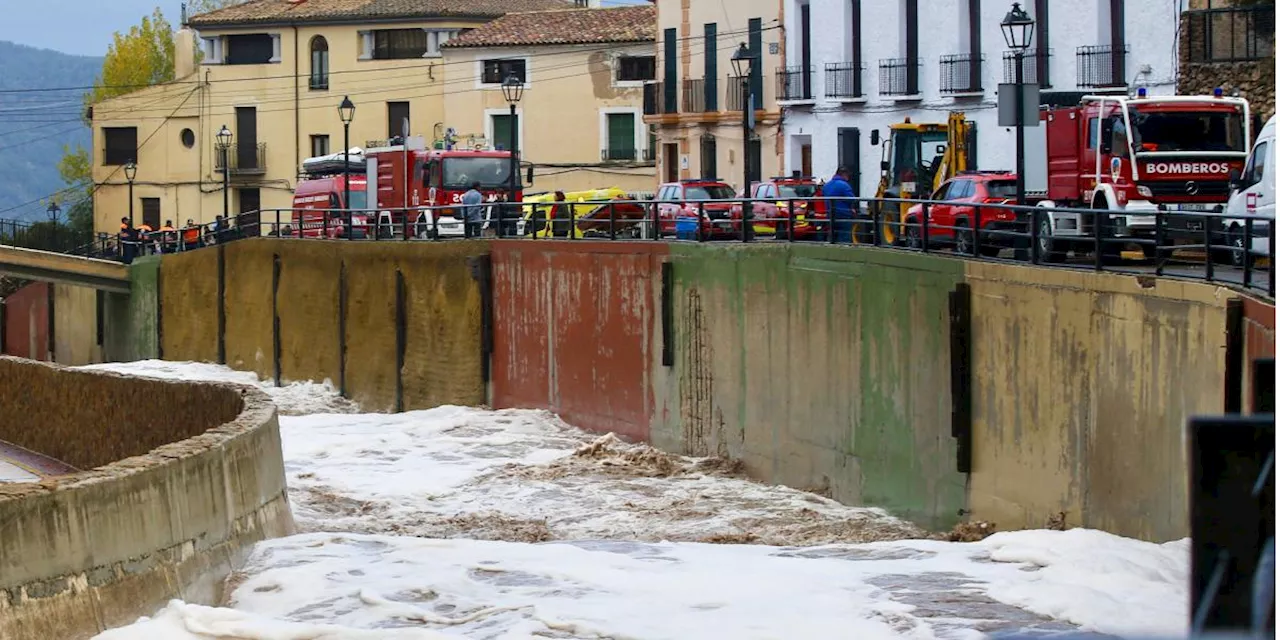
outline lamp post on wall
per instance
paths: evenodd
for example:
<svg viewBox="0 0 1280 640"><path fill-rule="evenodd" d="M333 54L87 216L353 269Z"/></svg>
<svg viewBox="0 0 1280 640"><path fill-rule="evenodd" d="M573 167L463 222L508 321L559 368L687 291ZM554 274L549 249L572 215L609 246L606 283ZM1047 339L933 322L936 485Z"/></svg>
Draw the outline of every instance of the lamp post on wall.
<svg viewBox="0 0 1280 640"><path fill-rule="evenodd" d="M132 159L125 164L123 169L128 183L129 215L129 223L130 229L136 228L134 220L134 193L133 188L137 170L137 165Z"/></svg>
<svg viewBox="0 0 1280 640"><path fill-rule="evenodd" d="M51 233L52 237L53 250L59 250L58 243L58 230L60 207L55 199L47 206L47 211L52 227Z"/></svg>
<svg viewBox="0 0 1280 640"><path fill-rule="evenodd" d="M517 106L523 96L524 82L511 73L503 82L502 89L504 97L509 105L509 121L510 125L509 148L511 155L510 165L508 202L510 207L515 208L517 218L519 214L519 209L516 203L518 196L518 179L519 165L517 148L518 144ZM500 214L497 234L502 238L505 234L505 224Z"/></svg>
<svg viewBox="0 0 1280 640"><path fill-rule="evenodd" d="M229 159L233 135L225 123L216 135L217 145L222 155L224 179L223 183L224 203L223 224L228 224L229 214L230 167Z"/></svg>
<svg viewBox="0 0 1280 640"><path fill-rule="evenodd" d="M1035 22L1021 7L1019 2L1014 2L1010 11L1001 22L1001 29L1007 46L1015 52L1015 97L1016 163L1016 201L1018 205L1025 205L1025 124L1023 115L1025 95L1023 90L1024 78L1024 56L1031 43L1034 31Z"/></svg>
<svg viewBox="0 0 1280 640"><path fill-rule="evenodd" d="M348 96L344 97L338 108L339 113L344 129L344 148L343 157L344 161L343 174L344 193L343 204L346 215L346 235L348 240L353 239L354 235L352 212L350 205L350 179L349 175L350 143L349 137L350 126L354 118L355 106Z"/></svg>
<svg viewBox="0 0 1280 640"><path fill-rule="evenodd" d="M750 77L752 73L755 57L746 43L741 43L731 60L734 71L741 79L741 87L743 118L743 167L744 171L742 217L742 238L745 242L750 239L753 229L749 223L750 209L745 199L750 196L752 167L750 150L754 124L754 108Z"/></svg>

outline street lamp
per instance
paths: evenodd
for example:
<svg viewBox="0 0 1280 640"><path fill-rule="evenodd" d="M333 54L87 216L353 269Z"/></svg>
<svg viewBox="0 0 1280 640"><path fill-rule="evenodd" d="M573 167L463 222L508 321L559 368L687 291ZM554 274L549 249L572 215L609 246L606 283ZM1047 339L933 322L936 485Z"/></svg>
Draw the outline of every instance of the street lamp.
<svg viewBox="0 0 1280 640"><path fill-rule="evenodd" d="M509 115L510 131L509 150L511 155L510 164L508 203L510 207L516 207L518 187L518 169L519 165L517 149L518 143L517 105L521 100L524 88L524 82L511 73L504 81L502 85L503 95L509 106ZM505 235L504 225L500 216L497 234L501 237ZM517 216L520 209L516 208Z"/></svg>
<svg viewBox="0 0 1280 640"><path fill-rule="evenodd" d="M137 165L132 159L125 164L123 169L129 186L128 192L129 200L129 223L131 229L137 227L134 223L134 206L133 187L137 171Z"/></svg>
<svg viewBox="0 0 1280 640"><path fill-rule="evenodd" d="M740 77L743 115L743 167L744 171L743 192L742 240L747 241L753 229L749 223L750 211L746 199L750 196L751 180L751 157L750 148L754 125L754 106L750 78L756 58L746 43L741 43L731 60L735 74Z"/></svg>
<svg viewBox="0 0 1280 640"><path fill-rule="evenodd" d="M1016 163L1016 201L1018 205L1026 205L1025 188L1025 138L1023 110L1025 97L1024 88L1024 53L1031 43L1034 32L1035 22L1021 7L1019 2L1014 2L1010 11L1001 22L1001 29L1007 46L1015 52L1015 91Z"/></svg>
<svg viewBox="0 0 1280 640"><path fill-rule="evenodd" d="M343 176L344 192L343 207L346 211L346 234L348 241L354 238L352 212L350 206L350 180L349 176L350 142L349 138L350 126L355 114L355 106L348 96L344 97L338 108L339 113L344 129L344 159Z"/></svg>
<svg viewBox="0 0 1280 640"><path fill-rule="evenodd" d="M224 225L229 217L229 202L230 168L229 155L233 137L232 133L225 124L224 124L216 135L217 142L217 146L222 155L224 179L223 183L224 201Z"/></svg>
<svg viewBox="0 0 1280 640"><path fill-rule="evenodd" d="M53 228L51 229L53 249L58 250L58 246L57 242L60 207L56 200L49 202L47 210Z"/></svg>

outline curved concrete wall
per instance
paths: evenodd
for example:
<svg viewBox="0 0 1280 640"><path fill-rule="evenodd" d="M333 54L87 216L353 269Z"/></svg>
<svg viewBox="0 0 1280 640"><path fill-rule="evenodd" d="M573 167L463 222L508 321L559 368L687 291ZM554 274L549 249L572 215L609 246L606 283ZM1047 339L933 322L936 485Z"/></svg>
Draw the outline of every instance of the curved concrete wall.
<svg viewBox="0 0 1280 640"><path fill-rule="evenodd" d="M0 358L0 438L89 470L36 483L0 485L0 639L86 638L155 611L172 597L211 605L219 599L222 580L256 541L293 532L293 523L287 500L278 424L273 404L258 390L227 385L137 379L112 374L71 370L10 358Z"/></svg>

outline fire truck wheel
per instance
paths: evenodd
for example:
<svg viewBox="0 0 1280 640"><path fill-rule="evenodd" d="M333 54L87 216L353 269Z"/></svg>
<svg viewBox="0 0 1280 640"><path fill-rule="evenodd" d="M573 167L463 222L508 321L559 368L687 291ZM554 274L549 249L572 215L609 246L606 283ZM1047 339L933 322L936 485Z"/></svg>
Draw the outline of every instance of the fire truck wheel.
<svg viewBox="0 0 1280 640"><path fill-rule="evenodd" d="M1060 249L1059 244L1052 239L1052 226L1046 215L1041 219L1038 237L1040 258L1043 262L1054 263L1063 261L1066 257L1065 252Z"/></svg>

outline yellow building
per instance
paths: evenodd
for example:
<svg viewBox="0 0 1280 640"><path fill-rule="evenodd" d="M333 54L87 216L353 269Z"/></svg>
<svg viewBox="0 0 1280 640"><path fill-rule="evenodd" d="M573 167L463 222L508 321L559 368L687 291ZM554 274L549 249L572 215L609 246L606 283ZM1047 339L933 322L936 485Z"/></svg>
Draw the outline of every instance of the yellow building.
<svg viewBox="0 0 1280 640"><path fill-rule="evenodd" d="M96 228L113 233L131 209L125 163L136 160L133 205L135 222L210 222L226 208L232 213L289 207L302 159L342 150L344 129L337 108L345 95L357 105L349 142L358 147L400 135L406 118L412 135L437 140L449 126L443 106L447 97L464 91L481 93L479 72L447 72L441 45L506 13L573 8L570 0L445 0L417 2L398 0L251 0L246 3L189 18L177 35L175 81L95 104L92 111ZM224 125L234 134L226 176L215 136ZM224 191L224 179L229 177L230 189Z"/></svg>
<svg viewBox="0 0 1280 640"><path fill-rule="evenodd" d="M732 59L741 44L746 44L756 60L749 78L754 97L754 135L747 159L751 161L753 179L779 175L784 151L779 133L782 114L777 101L776 78L784 66L783 0L736 0L728 5L708 0L656 0L658 31L657 35L658 81L645 89L645 121L656 126L658 172L664 182L692 178L719 178L741 189L746 168L743 164L742 78L735 76Z"/></svg>
<svg viewBox="0 0 1280 640"><path fill-rule="evenodd" d="M515 143L523 162L535 165L535 179L526 192L569 191L614 187L635 193L652 194L656 181L649 129L643 120L643 86L655 78L654 36L657 21L654 6L638 6L508 14L445 44L446 81L474 85L475 91L448 91L443 106L460 144L475 142L505 149L512 146L512 117L502 84L510 76L522 82L514 117Z"/></svg>

